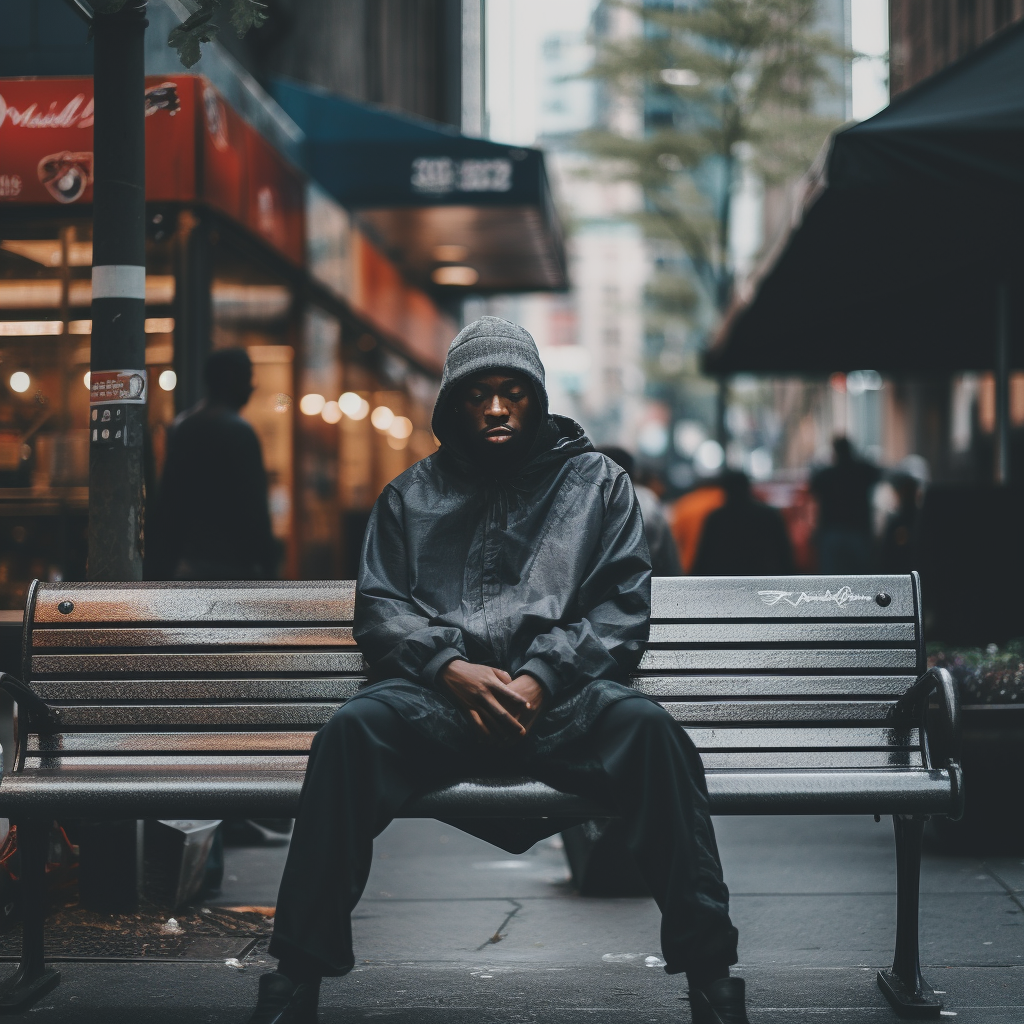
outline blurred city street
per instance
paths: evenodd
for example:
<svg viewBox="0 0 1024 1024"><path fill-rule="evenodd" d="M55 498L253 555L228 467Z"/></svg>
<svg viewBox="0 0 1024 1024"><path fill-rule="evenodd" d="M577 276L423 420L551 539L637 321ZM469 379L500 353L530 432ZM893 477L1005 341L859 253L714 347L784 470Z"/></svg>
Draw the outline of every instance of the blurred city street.
<svg viewBox="0 0 1024 1024"><path fill-rule="evenodd" d="M657 910L651 899L584 899L573 893L559 840L548 840L516 858L442 823L426 820L395 821L377 841L373 873L354 920L358 966L346 979L325 980L319 1019L324 1024L376 1020L405 1024L580 1021L666 1024L690 1019L684 977L669 977L647 959L660 957ZM895 883L890 822L863 817L719 817L716 824L741 942L738 973L747 979L750 1018L760 1024L823 1020L833 1024L882 1024L896 1019L875 984L875 971L892 961ZM922 875L922 957L925 980L945 993L947 1018L970 1024L1016 1024L1024 1013L1024 857L954 857L926 852ZM258 946L239 970L221 964L62 964L62 984L21 1020L85 1024L162 1024L187 1018L199 1022L242 1022L251 1005L258 975L274 964ZM286 846L228 849L222 905L272 905Z"/></svg>

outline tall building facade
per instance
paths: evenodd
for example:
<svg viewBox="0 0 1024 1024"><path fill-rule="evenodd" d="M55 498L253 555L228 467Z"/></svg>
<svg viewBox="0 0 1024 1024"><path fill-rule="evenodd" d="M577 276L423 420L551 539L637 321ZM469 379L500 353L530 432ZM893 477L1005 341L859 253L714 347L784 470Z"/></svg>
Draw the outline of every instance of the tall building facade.
<svg viewBox="0 0 1024 1024"><path fill-rule="evenodd" d="M890 62L890 92L894 96L970 52L1003 28L1024 17L1024 0L889 0L891 49Z"/></svg>

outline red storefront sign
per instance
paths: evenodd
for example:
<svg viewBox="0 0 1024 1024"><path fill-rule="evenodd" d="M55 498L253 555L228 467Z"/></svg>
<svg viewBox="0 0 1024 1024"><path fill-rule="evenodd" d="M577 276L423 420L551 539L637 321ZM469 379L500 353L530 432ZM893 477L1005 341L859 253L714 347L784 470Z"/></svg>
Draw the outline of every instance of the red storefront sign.
<svg viewBox="0 0 1024 1024"><path fill-rule="evenodd" d="M232 217L296 264L304 263L304 181L300 173L230 107L208 81L199 76L183 75L166 78L151 76L146 78L146 194L149 201L201 202ZM0 79L0 211L5 203L56 205L88 203L92 200L93 87L91 78Z"/></svg>

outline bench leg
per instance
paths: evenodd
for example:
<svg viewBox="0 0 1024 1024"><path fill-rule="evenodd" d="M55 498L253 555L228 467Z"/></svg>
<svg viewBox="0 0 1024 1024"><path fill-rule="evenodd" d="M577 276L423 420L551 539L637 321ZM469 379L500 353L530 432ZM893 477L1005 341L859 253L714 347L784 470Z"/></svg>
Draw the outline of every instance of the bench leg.
<svg viewBox="0 0 1024 1024"><path fill-rule="evenodd" d="M46 892L45 866L50 823L45 821L18 822L18 846L21 871L23 935L21 964L13 975L0 984L0 1014L12 1014L22 1012L55 987L61 978L59 972L46 966L44 958L44 927Z"/></svg>
<svg viewBox="0 0 1024 1024"><path fill-rule="evenodd" d="M894 962L891 970L878 972L877 979L879 987L900 1017L912 1019L938 1019L943 1004L934 994L921 975L919 952L919 894L924 818L894 815L897 870L897 920Z"/></svg>

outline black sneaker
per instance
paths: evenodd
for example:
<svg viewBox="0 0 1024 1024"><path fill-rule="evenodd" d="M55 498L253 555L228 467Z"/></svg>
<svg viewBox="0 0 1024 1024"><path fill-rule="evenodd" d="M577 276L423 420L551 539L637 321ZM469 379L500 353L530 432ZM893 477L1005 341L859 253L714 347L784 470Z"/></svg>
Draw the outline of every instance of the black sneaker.
<svg viewBox="0 0 1024 1024"><path fill-rule="evenodd" d="M703 989L691 989L689 995L693 1024L750 1024L745 1010L745 982L742 978L726 977L713 982Z"/></svg>
<svg viewBox="0 0 1024 1024"><path fill-rule="evenodd" d="M259 994L256 1009L247 1024L317 1024L317 1008L319 996L320 980L302 983L297 985L284 975L276 972L262 975L259 980Z"/></svg>

